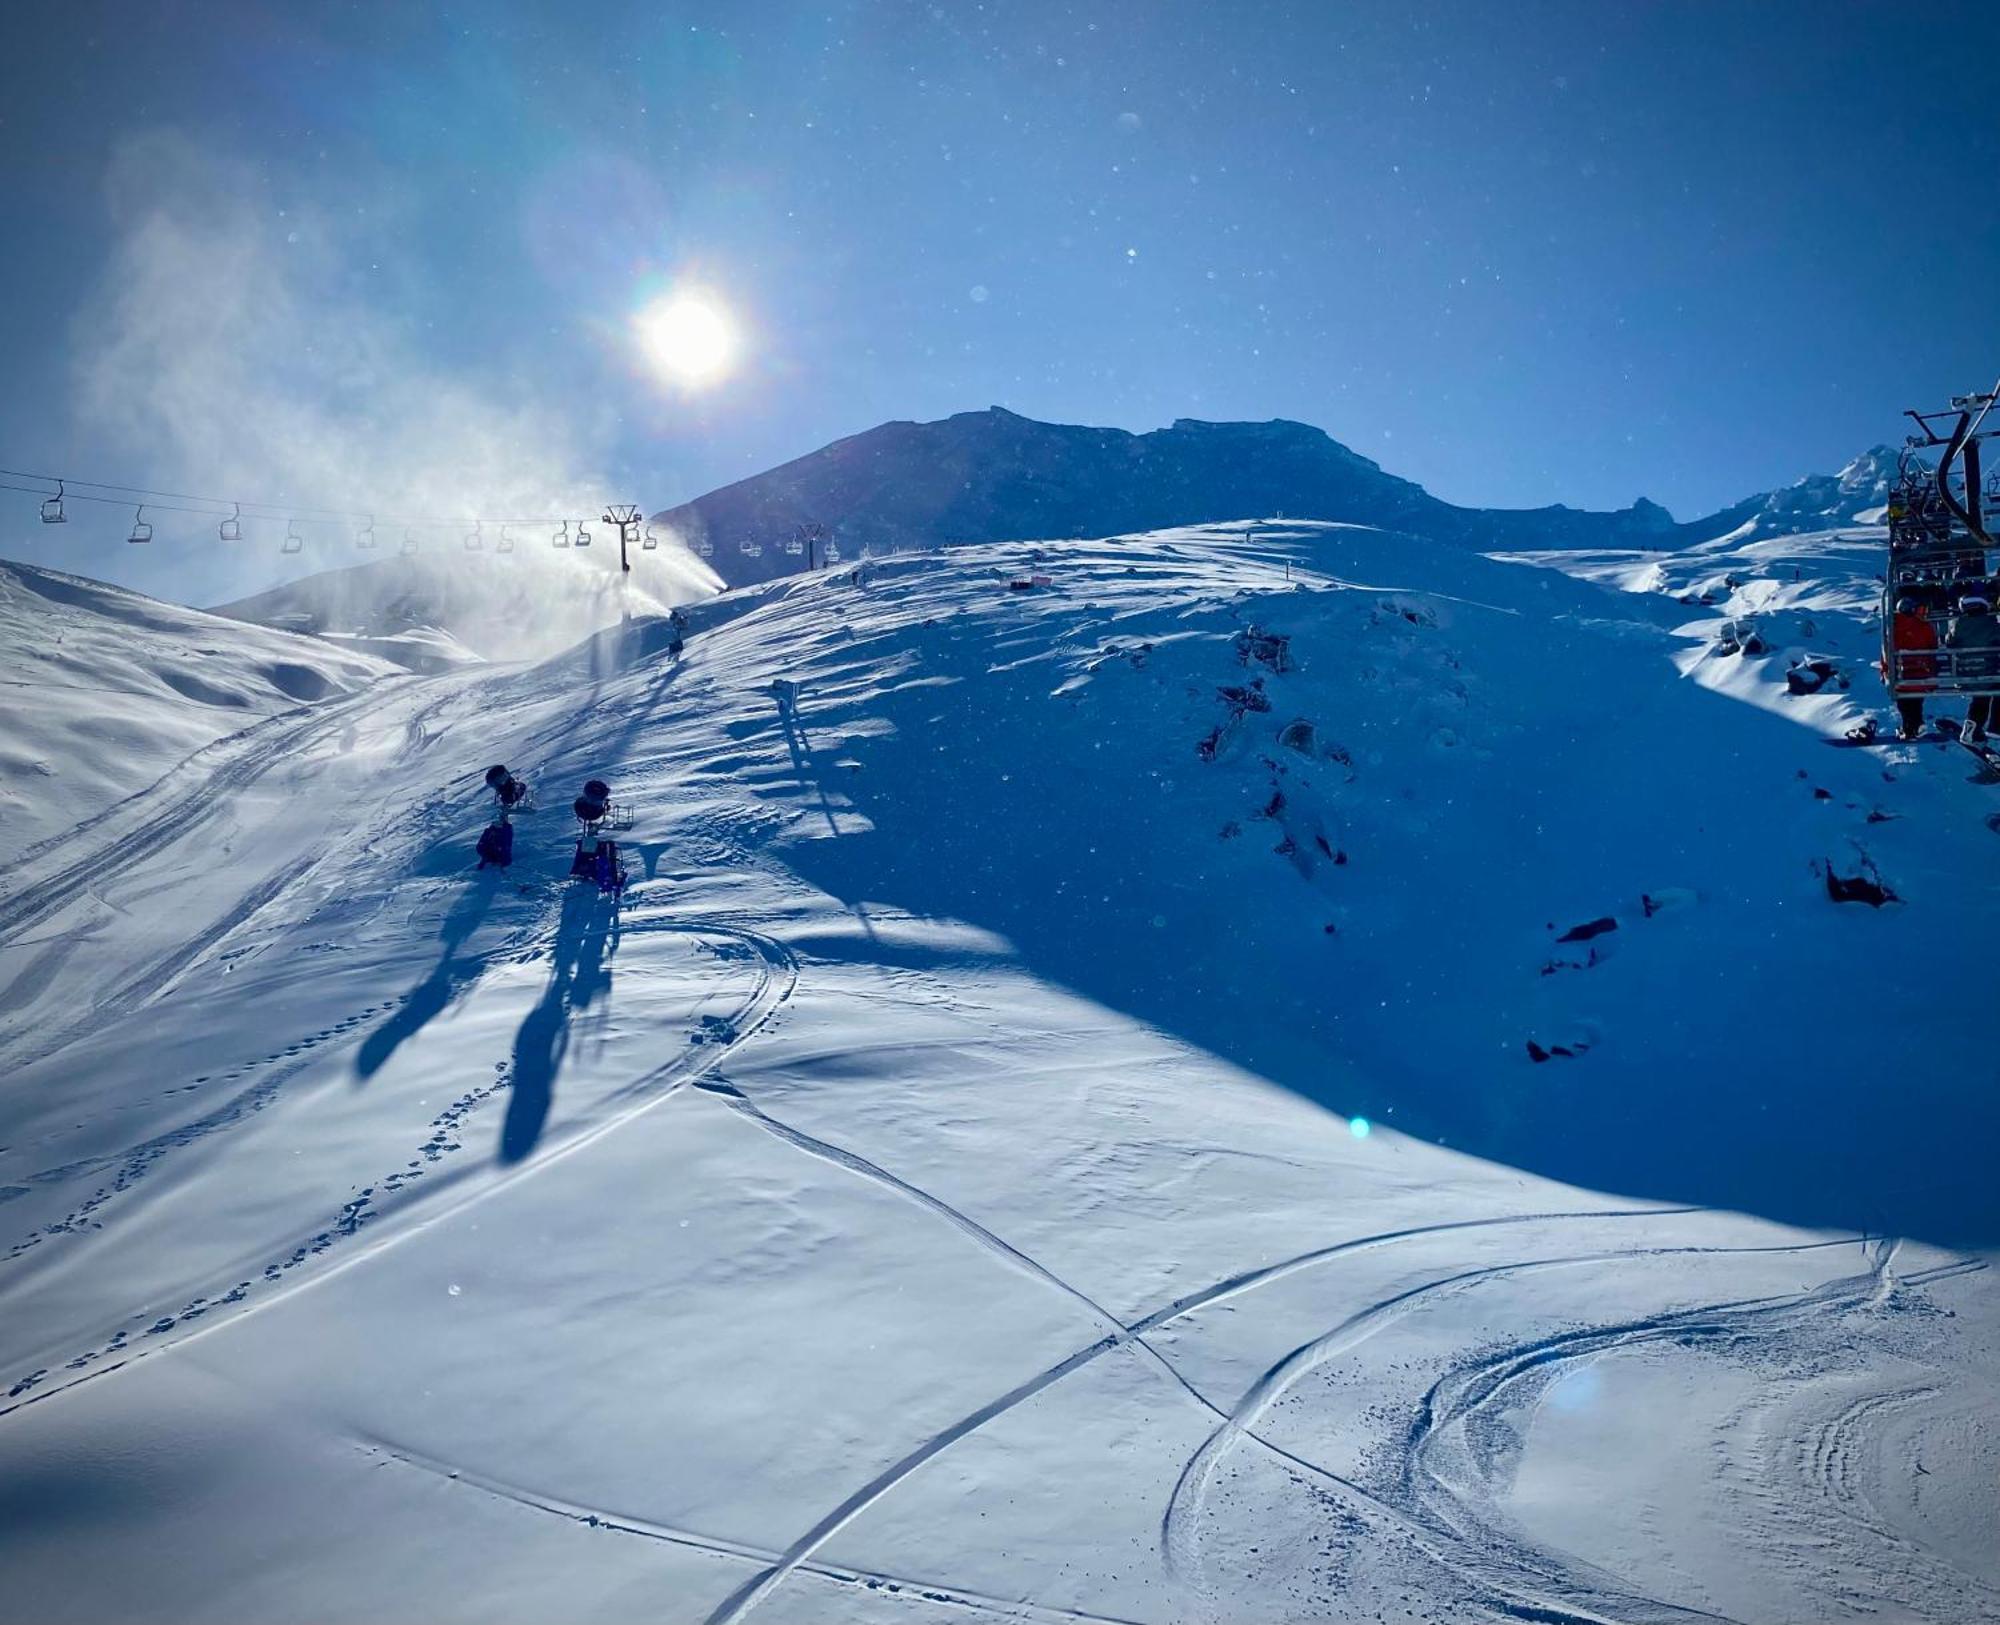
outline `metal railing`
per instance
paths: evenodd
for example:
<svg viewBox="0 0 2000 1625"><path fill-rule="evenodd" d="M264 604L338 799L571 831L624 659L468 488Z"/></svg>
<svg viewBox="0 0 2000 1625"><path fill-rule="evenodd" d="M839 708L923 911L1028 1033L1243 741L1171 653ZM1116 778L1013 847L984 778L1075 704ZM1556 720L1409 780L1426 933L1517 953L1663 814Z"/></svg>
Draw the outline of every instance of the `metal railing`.
<svg viewBox="0 0 2000 1625"><path fill-rule="evenodd" d="M1901 697L1946 693L1979 694L2000 693L2000 648L1981 647L1962 650L1943 646L1935 649L1891 649L1884 652L1884 672L1892 692Z"/></svg>

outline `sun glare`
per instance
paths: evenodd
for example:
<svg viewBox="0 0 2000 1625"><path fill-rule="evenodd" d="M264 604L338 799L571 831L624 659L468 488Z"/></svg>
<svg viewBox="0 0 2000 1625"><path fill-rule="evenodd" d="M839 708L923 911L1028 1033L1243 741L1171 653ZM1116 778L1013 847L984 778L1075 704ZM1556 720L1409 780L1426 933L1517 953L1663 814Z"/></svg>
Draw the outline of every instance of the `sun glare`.
<svg viewBox="0 0 2000 1625"><path fill-rule="evenodd" d="M727 371L735 352L735 334L727 318L711 299L693 294L677 293L663 296L642 309L633 320L638 340L650 364L663 376L685 386L696 387L716 381Z"/></svg>

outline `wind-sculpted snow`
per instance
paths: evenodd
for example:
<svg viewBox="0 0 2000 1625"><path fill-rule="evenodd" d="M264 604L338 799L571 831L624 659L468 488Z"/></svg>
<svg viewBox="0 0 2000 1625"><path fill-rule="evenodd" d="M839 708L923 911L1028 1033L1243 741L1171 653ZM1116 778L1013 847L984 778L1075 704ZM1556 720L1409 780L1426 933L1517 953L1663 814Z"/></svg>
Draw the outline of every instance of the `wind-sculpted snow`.
<svg viewBox="0 0 2000 1625"><path fill-rule="evenodd" d="M1258 524L1089 541L952 549L752 588L610 629L545 663L393 677L235 732L37 841L0 890L0 1587L25 1617L750 1621L1841 1620L1995 1618L1992 1099L1986 962L1995 792L1956 748L1822 749L1867 707L1868 548L1833 537L1504 561L1348 526ZM489 762L526 775L549 810L598 773L633 815L623 909L567 884L567 818L523 815L510 871L471 870ZM1899 900L1843 908L1825 878L1867 867ZM1810 655L1848 680L1798 695L1783 674ZM1761 652L1718 654L1725 620L1765 627Z"/></svg>
<svg viewBox="0 0 2000 1625"><path fill-rule="evenodd" d="M189 764L187 784L202 782L196 766L206 753L230 753L268 720L306 705L339 700L365 690L396 669L367 655L182 609L119 588L31 565L0 562L0 859L26 861L29 848Z"/></svg>

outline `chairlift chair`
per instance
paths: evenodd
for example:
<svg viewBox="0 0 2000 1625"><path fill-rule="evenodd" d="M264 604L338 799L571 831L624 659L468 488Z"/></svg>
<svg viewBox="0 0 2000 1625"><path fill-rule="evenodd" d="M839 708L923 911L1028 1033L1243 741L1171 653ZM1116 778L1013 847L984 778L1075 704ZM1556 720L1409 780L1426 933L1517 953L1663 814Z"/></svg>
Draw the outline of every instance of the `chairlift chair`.
<svg viewBox="0 0 2000 1625"><path fill-rule="evenodd" d="M40 508L40 520L46 524L66 523L66 515L63 502L64 481L58 480L58 494L43 501Z"/></svg>
<svg viewBox="0 0 2000 1625"><path fill-rule="evenodd" d="M415 555L419 549L419 542L415 531L413 527L407 528L402 542L400 551L403 556Z"/></svg>
<svg viewBox="0 0 2000 1625"><path fill-rule="evenodd" d="M356 548L363 550L373 550L377 545L374 524L371 514L364 526L356 533Z"/></svg>
<svg viewBox="0 0 2000 1625"><path fill-rule="evenodd" d="M511 535L509 528L503 524L496 542L495 551L500 554L511 554L515 549L515 540Z"/></svg>
<svg viewBox="0 0 2000 1625"><path fill-rule="evenodd" d="M285 554L297 554L303 550L303 538L298 532L295 520L288 520L288 529L281 546L281 551Z"/></svg>
<svg viewBox="0 0 2000 1625"><path fill-rule="evenodd" d="M783 543L783 549L787 555L800 556L805 552L805 542L801 533L796 532Z"/></svg>
<svg viewBox="0 0 2000 1625"><path fill-rule="evenodd" d="M568 522L564 521L558 532L551 534L551 546L560 549L565 549L571 546L568 528Z"/></svg>
<svg viewBox="0 0 2000 1625"><path fill-rule="evenodd" d="M714 543L704 536L694 543L694 550L701 558L711 558L714 553Z"/></svg>
<svg viewBox="0 0 2000 1625"><path fill-rule="evenodd" d="M219 540L226 543L241 541L240 504L233 504L234 514L220 521L218 529Z"/></svg>
<svg viewBox="0 0 2000 1625"><path fill-rule="evenodd" d="M479 522L475 522L475 528L470 532L465 533L463 540L464 549L468 552L475 552L483 550L483 542L482 527Z"/></svg>
<svg viewBox="0 0 2000 1625"><path fill-rule="evenodd" d="M591 546L592 537L584 522L580 519L577 523L577 532L574 545L579 548Z"/></svg>
<svg viewBox="0 0 2000 1625"><path fill-rule="evenodd" d="M659 540L652 526L648 525L645 529L641 545L643 551L650 551L657 550L659 546Z"/></svg>
<svg viewBox="0 0 2000 1625"><path fill-rule="evenodd" d="M745 558L759 558L763 550L761 543L750 537L745 537L739 543L739 550Z"/></svg>
<svg viewBox="0 0 2000 1625"><path fill-rule="evenodd" d="M1899 465L1899 485L1887 509L1889 556L1880 608L1882 676L1898 701L1952 693L1975 695L1990 692L2000 675L2000 656L1988 648L1897 648L1894 635L1896 603L1907 597L1935 624L1954 614L1959 595L1989 579L1988 549L1995 541L1986 528L1985 506L1990 483L1980 477L1978 443L2000 437L2000 430L1984 427L1999 396L1954 397L1948 412L1908 413L1924 432L1910 437ZM1913 455L1917 449L1937 448L1937 463L1928 464ZM1956 419L1948 432L1934 427L1930 419Z"/></svg>
<svg viewBox="0 0 2000 1625"><path fill-rule="evenodd" d="M827 564L835 564L841 561L842 553L837 543L829 539L825 543L821 550L821 556Z"/></svg>
<svg viewBox="0 0 2000 1625"><path fill-rule="evenodd" d="M127 539L130 544L141 544L150 543L153 538L153 525L143 520L143 504L136 509L134 526Z"/></svg>

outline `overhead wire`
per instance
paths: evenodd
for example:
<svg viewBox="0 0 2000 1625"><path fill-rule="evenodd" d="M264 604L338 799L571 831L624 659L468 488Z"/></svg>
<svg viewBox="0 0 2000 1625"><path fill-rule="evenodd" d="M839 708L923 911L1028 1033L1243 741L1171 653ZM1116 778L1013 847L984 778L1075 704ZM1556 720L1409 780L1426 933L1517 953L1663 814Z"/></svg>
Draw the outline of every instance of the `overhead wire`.
<svg viewBox="0 0 2000 1625"><path fill-rule="evenodd" d="M527 527L564 523L560 516L502 519L479 514L411 515L380 510L327 508L312 505L218 498L51 474L0 468L0 489L46 498L60 497L120 507L133 506L142 499L145 507L196 517L222 519L234 516L271 520L290 520L316 526L380 524L439 529L469 525ZM36 481L34 486L11 483L16 480ZM202 504L198 507L178 506L188 503ZM95 493L116 492L116 496Z"/></svg>

